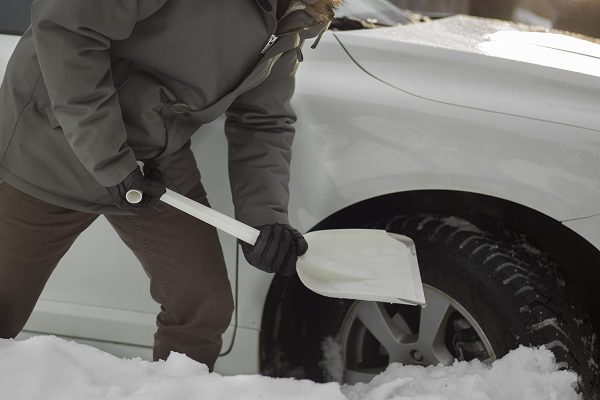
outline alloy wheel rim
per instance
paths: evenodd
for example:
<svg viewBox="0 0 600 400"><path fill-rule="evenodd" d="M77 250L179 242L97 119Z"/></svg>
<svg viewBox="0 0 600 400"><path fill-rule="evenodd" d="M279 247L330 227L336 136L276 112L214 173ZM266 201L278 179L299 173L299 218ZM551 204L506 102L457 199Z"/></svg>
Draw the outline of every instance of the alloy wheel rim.
<svg viewBox="0 0 600 400"><path fill-rule="evenodd" d="M422 365L450 364L456 359L467 361L476 358L486 363L491 363L496 357L490 342L481 327L468 311L452 297L440 290L425 284L424 289L427 307L420 310L416 307L361 301L355 302L348 311L342 323L338 338L344 370L343 381L350 384L369 381L378 374L384 371L388 364L393 362Z"/></svg>

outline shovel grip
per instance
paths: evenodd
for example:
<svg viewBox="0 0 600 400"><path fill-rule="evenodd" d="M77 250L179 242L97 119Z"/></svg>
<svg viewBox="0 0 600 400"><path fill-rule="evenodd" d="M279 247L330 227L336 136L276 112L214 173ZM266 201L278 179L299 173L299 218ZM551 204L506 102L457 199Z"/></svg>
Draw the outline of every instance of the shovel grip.
<svg viewBox="0 0 600 400"><path fill-rule="evenodd" d="M129 203L134 204L138 204L142 201L143 194L141 191L137 190L129 190L126 194L126 199Z"/></svg>
<svg viewBox="0 0 600 400"><path fill-rule="evenodd" d="M161 197L161 201L184 212L241 240L251 245L255 244L260 232L256 229L223 214L171 190L167 189L165 194ZM129 192L126 194L129 196Z"/></svg>

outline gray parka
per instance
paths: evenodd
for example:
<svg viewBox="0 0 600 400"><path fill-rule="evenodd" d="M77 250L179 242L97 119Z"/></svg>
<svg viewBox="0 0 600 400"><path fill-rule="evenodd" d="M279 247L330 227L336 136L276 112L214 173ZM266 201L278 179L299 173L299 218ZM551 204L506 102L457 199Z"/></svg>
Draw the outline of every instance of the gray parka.
<svg viewBox="0 0 600 400"><path fill-rule="evenodd" d="M252 225L287 221L289 166L296 117L290 105L301 44L306 39L318 36L325 28L340 0L294 0L277 21L277 0L34 0L32 6L32 25L23 35L9 62L0 93L0 178L22 191L47 202L85 212L104 213L125 213L113 205L105 188L119 183L137 167L136 160L155 160L164 172L168 187L185 194L200 178L190 146L190 137L198 128L225 113L227 117L225 130L229 146L229 174L237 218Z"/></svg>

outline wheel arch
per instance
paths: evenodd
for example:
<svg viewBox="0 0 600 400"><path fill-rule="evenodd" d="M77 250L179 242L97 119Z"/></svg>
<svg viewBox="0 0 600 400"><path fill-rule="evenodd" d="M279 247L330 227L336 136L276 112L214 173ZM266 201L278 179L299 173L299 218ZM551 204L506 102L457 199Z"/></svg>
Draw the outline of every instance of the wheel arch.
<svg viewBox="0 0 600 400"><path fill-rule="evenodd" d="M563 276L568 283L577 287L584 305L588 308L600 302L600 291L593 289L600 284L600 251L577 233L550 216L520 204L487 195L467 192L439 190L421 190L379 196L353 204L332 214L314 226L311 230L336 229L359 227L379 219L401 214L419 214L428 213L460 217L491 233L513 232L524 235L532 246L548 254L559 266ZM272 281L264 306L260 339L260 369L265 373L283 377L304 356L298 345L310 334L305 315L310 312L311 300L316 296L303 287L297 279L276 278ZM591 313L597 331L600 326L600 314ZM282 354L290 354L291 360L281 360Z"/></svg>

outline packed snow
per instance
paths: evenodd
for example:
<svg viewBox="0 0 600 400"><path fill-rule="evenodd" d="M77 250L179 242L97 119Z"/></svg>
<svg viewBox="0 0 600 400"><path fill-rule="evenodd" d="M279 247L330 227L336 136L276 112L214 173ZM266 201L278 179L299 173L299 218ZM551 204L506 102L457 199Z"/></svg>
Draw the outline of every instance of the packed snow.
<svg viewBox="0 0 600 400"><path fill-rule="evenodd" d="M135 400L193 399L212 400L282 400L291 399L326 400L574 400L579 398L574 389L578 377L572 372L558 370L551 352L546 349L519 348L489 367L478 362L458 362L451 366L436 366L428 367L392 365L383 373L374 378L371 383L341 386L337 383L319 384L307 380L277 379L253 375L227 377L208 372L207 368L181 354L172 353L167 361L153 362L121 359L91 347L48 336L39 336L24 341L0 340L0 398L15 400L35 399L54 400L81 400L104 399Z"/></svg>

